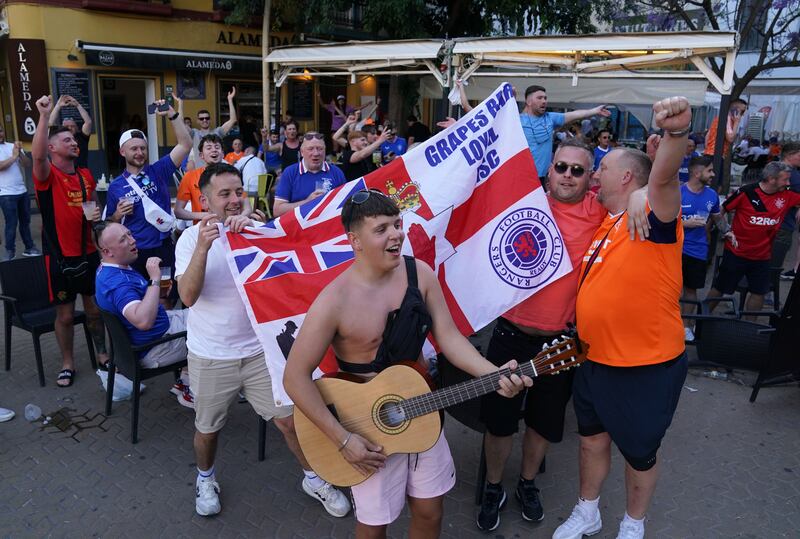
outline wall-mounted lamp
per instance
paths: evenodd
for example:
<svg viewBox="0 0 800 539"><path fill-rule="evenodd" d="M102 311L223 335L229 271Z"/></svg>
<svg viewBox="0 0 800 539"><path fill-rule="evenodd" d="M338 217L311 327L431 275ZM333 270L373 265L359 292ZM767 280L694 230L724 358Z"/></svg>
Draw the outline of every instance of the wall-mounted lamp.
<svg viewBox="0 0 800 539"><path fill-rule="evenodd" d="M71 53L67 55L67 59L70 61L71 61L75 62L79 60L77 56L74 54Z"/></svg>

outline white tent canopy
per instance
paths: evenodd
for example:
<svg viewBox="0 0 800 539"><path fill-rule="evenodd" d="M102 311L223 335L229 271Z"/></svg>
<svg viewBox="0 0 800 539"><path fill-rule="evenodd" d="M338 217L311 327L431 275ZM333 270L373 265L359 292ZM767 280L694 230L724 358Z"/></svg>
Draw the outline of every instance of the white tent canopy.
<svg viewBox="0 0 800 539"><path fill-rule="evenodd" d="M403 40L399 41L356 41L318 45L289 46L272 50L264 61L275 66L275 86L281 86L288 76L296 75L313 76L323 76L350 75L352 79L357 74L429 74L434 76L442 87L446 84L438 67L435 63L444 44L444 40ZM421 67L425 69L413 69Z"/></svg>

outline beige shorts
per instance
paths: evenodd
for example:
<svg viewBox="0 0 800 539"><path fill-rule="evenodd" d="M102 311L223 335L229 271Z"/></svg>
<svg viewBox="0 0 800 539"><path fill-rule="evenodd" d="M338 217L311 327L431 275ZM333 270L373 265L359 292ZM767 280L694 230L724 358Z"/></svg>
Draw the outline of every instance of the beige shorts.
<svg viewBox="0 0 800 539"><path fill-rule="evenodd" d="M273 398L270 376L266 366L265 357L263 353L250 357L237 360L214 360L200 357L188 352L188 361L190 385L195 401L195 425L198 432L206 434L217 432L224 426L230 405L241 391L255 411L266 420L288 417L293 414L293 406L276 406Z"/></svg>

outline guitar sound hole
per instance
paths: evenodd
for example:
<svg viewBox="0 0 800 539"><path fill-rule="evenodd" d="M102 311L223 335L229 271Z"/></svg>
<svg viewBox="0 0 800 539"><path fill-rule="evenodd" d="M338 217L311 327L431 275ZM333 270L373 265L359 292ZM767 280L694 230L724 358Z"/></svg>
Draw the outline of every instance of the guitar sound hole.
<svg viewBox="0 0 800 539"><path fill-rule="evenodd" d="M390 428L395 428L401 425L406 419L404 411L399 402L386 402L380 406L379 415L381 422L386 426Z"/></svg>

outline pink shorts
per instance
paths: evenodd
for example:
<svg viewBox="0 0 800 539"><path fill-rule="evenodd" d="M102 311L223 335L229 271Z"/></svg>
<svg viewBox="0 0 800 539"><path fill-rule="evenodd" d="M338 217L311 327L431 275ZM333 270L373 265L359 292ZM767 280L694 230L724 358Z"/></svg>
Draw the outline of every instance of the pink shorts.
<svg viewBox="0 0 800 539"><path fill-rule="evenodd" d="M425 499L437 497L446 494L455 484L455 468L447 441L442 433L434 446L420 454L395 454L388 457L383 468L362 483L351 487L356 519L363 524L374 526L388 525L398 518L406 503L406 496Z"/></svg>

